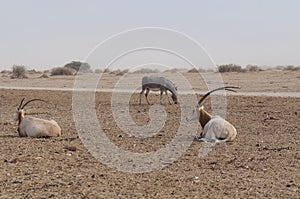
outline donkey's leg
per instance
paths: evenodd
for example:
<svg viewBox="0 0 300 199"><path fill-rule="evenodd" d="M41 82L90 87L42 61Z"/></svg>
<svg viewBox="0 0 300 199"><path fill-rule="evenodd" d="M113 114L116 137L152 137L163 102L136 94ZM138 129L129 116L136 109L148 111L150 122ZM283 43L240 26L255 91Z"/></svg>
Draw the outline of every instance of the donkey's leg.
<svg viewBox="0 0 300 199"><path fill-rule="evenodd" d="M140 93L139 105L141 105L141 99L143 92L144 94L145 88L142 88L142 91Z"/></svg>
<svg viewBox="0 0 300 199"><path fill-rule="evenodd" d="M163 91L164 90L160 89L160 103L162 106L162 99Z"/></svg>
<svg viewBox="0 0 300 199"><path fill-rule="evenodd" d="M167 92L167 90L165 90L165 93L168 99L170 106L171 104L171 100L170 102L169 96Z"/></svg>
<svg viewBox="0 0 300 199"><path fill-rule="evenodd" d="M150 91L149 87L148 89L147 87L146 92L145 94L147 103L150 104L147 97L148 97L148 95Z"/></svg>

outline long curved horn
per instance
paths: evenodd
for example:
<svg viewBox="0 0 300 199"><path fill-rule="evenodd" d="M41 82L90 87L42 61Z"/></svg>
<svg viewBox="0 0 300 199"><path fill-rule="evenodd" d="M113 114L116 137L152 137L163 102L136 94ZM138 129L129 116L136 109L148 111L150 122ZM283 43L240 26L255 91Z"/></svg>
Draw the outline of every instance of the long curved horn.
<svg viewBox="0 0 300 199"><path fill-rule="evenodd" d="M18 109L19 110L20 109L22 105L24 100L26 99L24 98L23 98L20 103Z"/></svg>
<svg viewBox="0 0 300 199"><path fill-rule="evenodd" d="M31 102L36 101L41 101L47 103L47 101L40 99L33 99L31 100L30 100L23 105L21 109L25 109L23 108Z"/></svg>
<svg viewBox="0 0 300 199"><path fill-rule="evenodd" d="M212 93L219 90L225 90L233 92L237 92L236 91L232 89L240 89L240 87L232 86L224 86L226 87L221 87L210 91L205 94L198 102L199 105Z"/></svg>

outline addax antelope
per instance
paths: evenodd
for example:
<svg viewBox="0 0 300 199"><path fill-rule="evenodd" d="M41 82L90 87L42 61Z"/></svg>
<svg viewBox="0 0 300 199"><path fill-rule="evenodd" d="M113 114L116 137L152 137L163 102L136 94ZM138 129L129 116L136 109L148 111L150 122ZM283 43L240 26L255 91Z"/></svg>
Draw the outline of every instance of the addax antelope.
<svg viewBox="0 0 300 199"><path fill-rule="evenodd" d="M16 112L16 118L15 118L18 122L18 132L19 136L24 137L28 136L29 137L54 137L61 136L61 129L57 123L53 120L46 120L33 117L29 116L26 116L26 114L24 110L25 106L34 101L37 101L46 102L46 101L39 99L33 99L28 101L23 105L22 105L24 101L25 98L23 98Z"/></svg>
<svg viewBox="0 0 300 199"><path fill-rule="evenodd" d="M230 123L221 117L217 115L215 116L210 115L209 113L205 111L203 106L201 105L204 100L212 93L219 90L225 90L229 91L236 92L236 91L232 89L239 89L239 87L229 86L225 87L223 87L212 90L207 93L200 99L198 103L195 107L192 113L188 116L186 118L187 121L195 120L197 119L200 123L203 129L203 131L200 137L197 137L197 140L201 141L210 142L219 142L232 141L236 138L237 132L235 127Z"/></svg>
<svg viewBox="0 0 300 199"><path fill-rule="evenodd" d="M177 104L177 97L178 99L177 89L175 85L169 80L163 77L149 77L145 76L147 77L143 77L142 82L142 90L140 93L140 99L139 104L141 104L141 99L142 95L146 89L146 91L145 96L148 104L150 104L147 97L150 91L160 91L160 104L162 104L162 96L164 91L166 93L169 103L170 104L171 104L167 91L171 92L172 95L171 96L175 104Z"/></svg>

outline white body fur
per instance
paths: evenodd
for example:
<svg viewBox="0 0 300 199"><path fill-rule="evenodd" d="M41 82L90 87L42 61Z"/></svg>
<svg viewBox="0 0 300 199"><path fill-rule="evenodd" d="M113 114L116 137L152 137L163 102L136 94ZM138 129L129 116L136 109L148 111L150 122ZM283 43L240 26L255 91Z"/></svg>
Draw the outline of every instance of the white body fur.
<svg viewBox="0 0 300 199"><path fill-rule="evenodd" d="M198 140L208 142L219 142L232 141L236 138L237 132L235 127L227 121L221 117L219 116L212 116L206 112L203 108L203 106L199 107L200 106L196 106L192 113L188 116L186 118L187 121L195 120L197 119L200 123L203 129L203 131L200 138L197 138Z"/></svg>
<svg viewBox="0 0 300 199"><path fill-rule="evenodd" d="M24 107L28 104L34 101L39 101L46 102L46 101L39 99L34 99L30 100L23 105L24 99L26 98L23 98L18 108L17 108L15 120L18 121L18 132L19 136L24 137L28 136L29 137L56 137L61 136L61 129L57 123L53 120L46 120L28 116L25 116L25 114Z"/></svg>
<svg viewBox="0 0 300 199"><path fill-rule="evenodd" d="M22 116L20 117L22 117L18 127L18 132L20 136L25 137L25 136L32 137L56 137L61 136L61 129L57 123L53 120L46 120L32 117L28 116L24 116L21 112ZM22 109L21 111L24 113Z"/></svg>
<svg viewBox="0 0 300 199"><path fill-rule="evenodd" d="M237 132L235 127L227 121L221 117L219 116L213 116L209 121L204 127L203 132L201 136L200 140L208 142L219 142L232 141L236 138Z"/></svg>

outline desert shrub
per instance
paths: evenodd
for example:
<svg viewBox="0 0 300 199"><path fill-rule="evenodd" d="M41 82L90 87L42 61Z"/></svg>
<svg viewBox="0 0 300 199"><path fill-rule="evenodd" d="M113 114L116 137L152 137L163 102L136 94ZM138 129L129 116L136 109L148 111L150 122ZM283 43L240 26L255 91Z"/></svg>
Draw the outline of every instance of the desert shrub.
<svg viewBox="0 0 300 199"><path fill-rule="evenodd" d="M2 69L1 74L11 74L13 72L8 70L7 70L3 70Z"/></svg>
<svg viewBox="0 0 300 199"><path fill-rule="evenodd" d="M51 73L51 76L60 75L74 75L75 73L76 72L72 69L67 67L55 67L57 68L53 68L50 73Z"/></svg>
<svg viewBox="0 0 300 199"><path fill-rule="evenodd" d="M124 70L116 69L118 70L111 71L110 74L112 74L116 75L121 76L127 73L128 73L129 70L128 69Z"/></svg>
<svg viewBox="0 0 300 199"><path fill-rule="evenodd" d="M147 68L144 68L134 71L134 73L157 73L160 71L157 69L151 69Z"/></svg>
<svg viewBox="0 0 300 199"><path fill-rule="evenodd" d="M189 73L198 73L199 71L195 68L193 68L187 71Z"/></svg>
<svg viewBox="0 0 300 199"><path fill-rule="evenodd" d="M289 65L285 67L284 66L283 70L295 71L300 70L300 69L299 65L298 67L296 67L292 65Z"/></svg>
<svg viewBox="0 0 300 199"><path fill-rule="evenodd" d="M69 68L76 70L74 71L79 71L80 69L80 72L90 72L91 70L91 68L89 64L88 63L84 63L79 61L73 61L70 63L68 63L63 66Z"/></svg>
<svg viewBox="0 0 300 199"><path fill-rule="evenodd" d="M48 75L44 73L45 74L43 74L38 78L49 78L49 76Z"/></svg>
<svg viewBox="0 0 300 199"><path fill-rule="evenodd" d="M26 71L25 66L20 66L14 65L13 67L12 74L11 78L13 79L17 79L28 78L25 73L26 73Z"/></svg>
<svg viewBox="0 0 300 199"><path fill-rule="evenodd" d="M251 72L255 71L259 71L260 70L258 66L254 65L247 65L246 67L247 71L251 71Z"/></svg>
<svg viewBox="0 0 300 199"><path fill-rule="evenodd" d="M170 68L172 69L168 69L162 72L166 73L175 73L180 71L180 69L174 68Z"/></svg>
<svg viewBox="0 0 300 199"><path fill-rule="evenodd" d="M218 70L220 73L227 72L242 72L242 70L241 66L234 64L225 64L227 65L222 65L218 66Z"/></svg>
<svg viewBox="0 0 300 199"><path fill-rule="evenodd" d="M98 73L102 73L102 70L100 69L95 69L95 71L93 72Z"/></svg>
<svg viewBox="0 0 300 199"><path fill-rule="evenodd" d="M215 72L215 70L213 69L207 69L206 72Z"/></svg>
<svg viewBox="0 0 300 199"><path fill-rule="evenodd" d="M111 71L111 70L107 68L103 70L103 73L110 73Z"/></svg>
<svg viewBox="0 0 300 199"><path fill-rule="evenodd" d="M195 68L191 68L193 69L190 69L186 72L191 73L195 73L202 72L206 72L206 70L202 68L197 68L199 69Z"/></svg>
<svg viewBox="0 0 300 199"><path fill-rule="evenodd" d="M39 71L34 70L36 69L30 69L32 70L28 70L26 71L30 74L41 74L41 72Z"/></svg>

